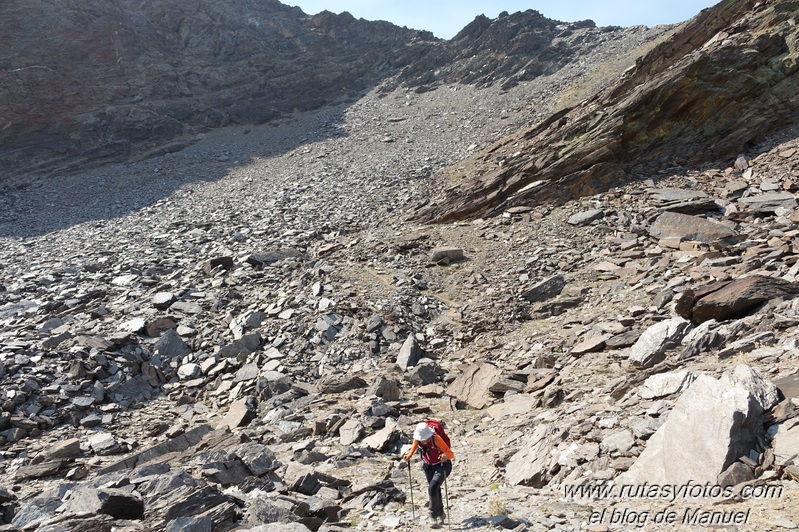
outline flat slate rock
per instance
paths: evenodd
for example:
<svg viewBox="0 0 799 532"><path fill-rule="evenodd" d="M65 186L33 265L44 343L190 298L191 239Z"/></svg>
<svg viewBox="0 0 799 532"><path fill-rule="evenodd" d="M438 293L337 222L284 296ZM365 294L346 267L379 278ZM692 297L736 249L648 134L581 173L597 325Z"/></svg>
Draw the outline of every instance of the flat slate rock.
<svg viewBox="0 0 799 532"><path fill-rule="evenodd" d="M692 320L696 323L701 323L713 319L717 321L741 317L763 303L772 299L784 297L793 298L799 291L799 284L781 279L756 275L732 281L719 289L701 297L694 303L691 314Z"/></svg>
<svg viewBox="0 0 799 532"><path fill-rule="evenodd" d="M752 196L738 199L738 202L744 205L754 212L763 214L772 213L781 208L786 209L792 209L797 206L797 202L793 194L786 192L771 192L769 193Z"/></svg>
<svg viewBox="0 0 799 532"><path fill-rule="evenodd" d="M652 225L649 231L651 236L657 239L678 238L684 241L696 241L710 243L734 239L737 235L736 231L720 223L709 220L705 218L672 212L667 212L660 215Z"/></svg>
<svg viewBox="0 0 799 532"><path fill-rule="evenodd" d="M570 225L580 227L588 225L597 220L604 218L604 211L600 209L595 209L577 213L571 216L567 221Z"/></svg>

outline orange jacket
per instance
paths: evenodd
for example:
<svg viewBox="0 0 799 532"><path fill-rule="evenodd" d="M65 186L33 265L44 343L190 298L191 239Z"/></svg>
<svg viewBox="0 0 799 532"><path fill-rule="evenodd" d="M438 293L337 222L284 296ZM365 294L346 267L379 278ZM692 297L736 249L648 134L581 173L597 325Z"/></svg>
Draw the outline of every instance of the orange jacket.
<svg viewBox="0 0 799 532"><path fill-rule="evenodd" d="M454 454L450 448L438 434L434 434L434 439L435 445L441 453L442 457L445 457L440 461L450 460L454 459ZM410 459L419 447L420 442L418 440L414 440L411 449L404 456L405 461Z"/></svg>

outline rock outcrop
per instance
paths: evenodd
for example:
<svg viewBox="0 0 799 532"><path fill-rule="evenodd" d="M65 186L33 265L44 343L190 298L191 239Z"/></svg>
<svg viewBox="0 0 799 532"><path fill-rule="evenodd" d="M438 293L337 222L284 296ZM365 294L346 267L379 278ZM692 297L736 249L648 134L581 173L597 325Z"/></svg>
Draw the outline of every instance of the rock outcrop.
<svg viewBox="0 0 799 532"><path fill-rule="evenodd" d="M604 191L664 166L696 165L735 155L777 131L795 123L799 109L799 97L794 89L799 83L799 32L795 19L795 3L789 0L763 2L742 0L719 3L683 25L667 40L636 61L620 83L572 108L566 107L528 129L511 136L442 172L442 179L453 183L443 197L425 200L426 208L417 216L418 220L439 222L497 214L510 207L535 205L548 201L559 202Z"/></svg>

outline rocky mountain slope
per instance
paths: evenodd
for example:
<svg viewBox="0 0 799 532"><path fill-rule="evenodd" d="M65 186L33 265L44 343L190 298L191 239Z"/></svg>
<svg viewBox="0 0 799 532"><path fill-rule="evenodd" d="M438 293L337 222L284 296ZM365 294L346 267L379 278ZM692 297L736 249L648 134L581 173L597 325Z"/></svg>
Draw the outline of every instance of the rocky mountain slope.
<svg viewBox="0 0 799 532"><path fill-rule="evenodd" d="M762 141L769 133L794 124L799 116L799 98L795 89L799 81L799 31L796 24L796 3L791 1L759 2L725 1L701 14L639 61L618 84L572 108L559 109L547 119L501 141L447 172L454 186L447 189L448 194L420 214L420 220L442 221L497 214L507 207L529 205L545 201L563 201L581 195L608 190L617 184L664 167L708 163L723 157L729 157Z"/></svg>
<svg viewBox="0 0 799 532"><path fill-rule="evenodd" d="M518 205L473 221L430 225L415 221L414 205L443 191L442 171L540 119L576 79L585 80L609 64L608 51L626 41L609 41L606 49L548 75L506 84L433 84L418 92L392 79L355 101L295 115L270 125L217 129L187 149L137 162L48 178L9 178L0 228L0 530L427 530L422 472L398 460L415 423L429 415L445 420L456 452L455 471L447 484L449 522L454 529L576 530L695 529L717 524L744 530L789 530L797 525L797 323L799 131L793 126L714 164L680 167L665 164L603 192L553 204ZM630 48L647 30L628 31Z"/></svg>
<svg viewBox="0 0 799 532"><path fill-rule="evenodd" d="M260 124L293 113L353 99L387 80L421 90L441 82L494 83L526 79L566 68L594 48L642 34L639 29L597 29L590 23L572 25L550 20L533 11L506 16L493 21L478 19L451 42L435 39L432 34L325 12L312 17L274 0L245 0L172 2L165 0L143 3L131 0L110 3L101 0L48 2L13 0L0 4L0 171L5 176L36 171L45 174L83 168L88 164L128 160L179 150L213 128L231 125ZM647 31L642 43L660 32Z"/></svg>

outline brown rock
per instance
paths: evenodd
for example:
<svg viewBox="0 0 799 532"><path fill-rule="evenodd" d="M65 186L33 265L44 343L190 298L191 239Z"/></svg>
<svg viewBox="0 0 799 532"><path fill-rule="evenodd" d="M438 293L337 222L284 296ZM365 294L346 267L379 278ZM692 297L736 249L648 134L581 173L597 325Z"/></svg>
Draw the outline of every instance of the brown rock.
<svg viewBox="0 0 799 532"><path fill-rule="evenodd" d="M799 292L799 286L795 283L776 278L761 276L753 276L732 281L719 289L699 298L693 306L691 318L696 324L713 319L720 321L740 317L746 314L761 304L772 299L784 297L792 297Z"/></svg>
<svg viewBox="0 0 799 532"><path fill-rule="evenodd" d="M451 383L447 390L448 394L466 403L470 406L478 409L482 408L494 399L488 390L501 375L501 370L492 364L484 363L473 365L466 369L467 370Z"/></svg>
<svg viewBox="0 0 799 532"><path fill-rule="evenodd" d="M205 262L203 266L203 270L207 275L211 275L214 269L219 268L225 270L229 270L233 268L234 264L234 259L231 257L218 257L209 260Z"/></svg>
<svg viewBox="0 0 799 532"><path fill-rule="evenodd" d="M681 242L686 241L695 241L707 243L729 240L736 236L735 231L720 223L711 221L705 218L672 212L667 212L658 217L650 229L650 235L657 239L677 239ZM675 248L680 248L679 242Z"/></svg>
<svg viewBox="0 0 799 532"><path fill-rule="evenodd" d="M50 447L46 453L49 459L53 460L56 459L67 459L74 458L80 455L81 452L80 447L80 440L74 438L60 441Z"/></svg>
<svg viewBox="0 0 799 532"><path fill-rule="evenodd" d="M587 339L579 343L572 348L571 355L574 356L581 356L587 353L595 352L604 349L607 341L612 335L602 335Z"/></svg>
<svg viewBox="0 0 799 532"><path fill-rule="evenodd" d="M218 430L226 428L233 429L247 424L256 416L253 408L248 399L241 399L231 404L227 414L225 416L220 422L216 428Z"/></svg>
<svg viewBox="0 0 799 532"><path fill-rule="evenodd" d="M57 461L50 461L37 464L20 467L14 474L14 478L18 480L25 480L41 478L55 475L61 469L61 462Z"/></svg>

